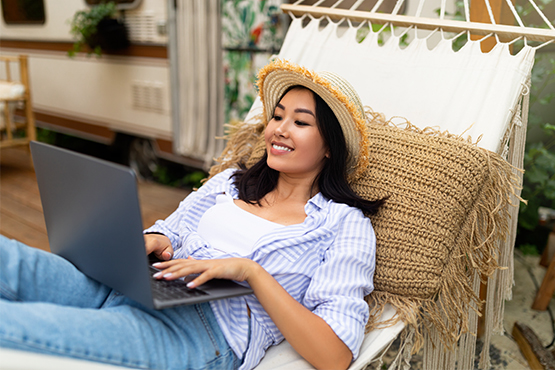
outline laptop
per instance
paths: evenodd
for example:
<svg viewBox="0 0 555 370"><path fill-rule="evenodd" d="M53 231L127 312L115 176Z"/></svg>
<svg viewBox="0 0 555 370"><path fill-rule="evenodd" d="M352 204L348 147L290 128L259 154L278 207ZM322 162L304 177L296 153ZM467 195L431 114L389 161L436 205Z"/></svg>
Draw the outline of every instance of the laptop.
<svg viewBox="0 0 555 370"><path fill-rule="evenodd" d="M229 280L214 279L194 289L187 288L186 283L195 277L187 277L182 280L167 281L155 279L151 276L159 270L152 267L146 254L142 230L143 226L138 198L136 175L130 168L103 160L39 142L31 142L30 146L44 214L51 251L67 259L85 274L149 308L160 309L176 306L199 303L253 293L252 289Z"/></svg>

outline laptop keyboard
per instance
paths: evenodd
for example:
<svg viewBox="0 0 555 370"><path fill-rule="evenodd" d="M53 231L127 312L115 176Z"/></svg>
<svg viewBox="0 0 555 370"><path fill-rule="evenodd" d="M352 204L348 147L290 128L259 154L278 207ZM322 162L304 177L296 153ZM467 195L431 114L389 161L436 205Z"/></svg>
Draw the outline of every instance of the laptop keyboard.
<svg viewBox="0 0 555 370"><path fill-rule="evenodd" d="M170 281L164 280L160 280L153 278L151 280L152 290L154 298L163 301L181 299L191 297L205 296L209 294L205 292L198 289L190 289L186 287L187 282L193 279L183 280L174 280ZM152 268L151 268L151 275L158 271Z"/></svg>

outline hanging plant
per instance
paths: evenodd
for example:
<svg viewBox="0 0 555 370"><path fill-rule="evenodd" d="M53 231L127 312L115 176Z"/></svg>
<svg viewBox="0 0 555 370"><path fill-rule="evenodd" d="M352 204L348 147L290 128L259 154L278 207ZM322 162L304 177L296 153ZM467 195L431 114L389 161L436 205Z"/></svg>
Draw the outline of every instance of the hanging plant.
<svg viewBox="0 0 555 370"><path fill-rule="evenodd" d="M117 18L117 10L115 2L104 3L104 2L85 10L77 11L70 23L71 28L70 32L76 39L72 49L68 51L68 55L71 57L82 50L84 45L88 45L92 52L99 56L101 55L102 51L114 51L124 49L130 45L125 24Z"/></svg>

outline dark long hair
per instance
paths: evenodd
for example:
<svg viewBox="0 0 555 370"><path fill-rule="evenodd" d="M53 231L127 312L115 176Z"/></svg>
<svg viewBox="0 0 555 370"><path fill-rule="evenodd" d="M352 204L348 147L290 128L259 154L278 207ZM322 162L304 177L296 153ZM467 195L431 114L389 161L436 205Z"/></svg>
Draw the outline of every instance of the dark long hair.
<svg viewBox="0 0 555 370"><path fill-rule="evenodd" d="M370 201L362 198L353 191L347 181L346 167L348 152L344 135L339 122L331 109L320 96L312 92L315 102L317 124L326 146L329 148L330 157L325 160L322 170L314 180L323 196L338 203L343 203L360 209L367 214L375 214L383 203L384 199ZM239 192L239 198L248 203L260 205L260 200L277 186L279 176L279 172L267 166L267 152L263 157L254 165L247 170L243 165L234 175L234 182ZM303 86L292 86L286 90L279 101L292 89L299 88L310 90Z"/></svg>

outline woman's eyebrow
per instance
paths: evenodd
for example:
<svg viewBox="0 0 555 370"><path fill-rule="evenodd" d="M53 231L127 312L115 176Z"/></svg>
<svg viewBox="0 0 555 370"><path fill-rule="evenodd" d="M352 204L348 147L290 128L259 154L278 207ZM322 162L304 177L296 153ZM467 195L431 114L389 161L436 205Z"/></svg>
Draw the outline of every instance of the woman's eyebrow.
<svg viewBox="0 0 555 370"><path fill-rule="evenodd" d="M302 108L298 108L294 110L296 111L294 112L299 113L306 113L312 115L314 118L315 116L315 115L311 110ZM281 109L284 110L285 110L285 107L280 103L278 103L276 107Z"/></svg>
<svg viewBox="0 0 555 370"><path fill-rule="evenodd" d="M302 108L298 108L294 110L296 111L294 112L299 113L306 113L312 115L314 118L315 116L315 115L311 110Z"/></svg>

